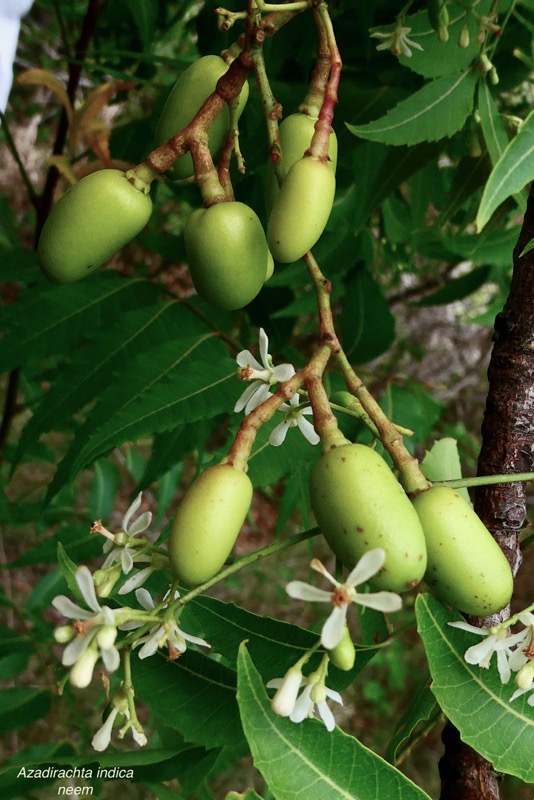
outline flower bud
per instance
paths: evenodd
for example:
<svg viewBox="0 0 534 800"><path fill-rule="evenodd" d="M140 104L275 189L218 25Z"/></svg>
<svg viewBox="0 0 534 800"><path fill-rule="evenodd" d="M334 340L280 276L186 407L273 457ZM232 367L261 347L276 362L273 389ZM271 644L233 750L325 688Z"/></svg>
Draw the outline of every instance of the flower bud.
<svg viewBox="0 0 534 800"><path fill-rule="evenodd" d="M470 34L467 25L464 25L461 29L459 35L458 42L458 46L462 48L467 48L470 43Z"/></svg>
<svg viewBox="0 0 534 800"><path fill-rule="evenodd" d="M529 689L534 681L534 661L529 661L519 670L515 678L515 683L518 689Z"/></svg>
<svg viewBox="0 0 534 800"><path fill-rule="evenodd" d="M318 704L326 701L326 687L324 682L319 682L314 685L311 691L310 697L314 704Z"/></svg>
<svg viewBox="0 0 534 800"><path fill-rule="evenodd" d="M302 681L302 674L300 669L292 666L287 672L283 679L282 683L275 694L271 701L272 710L278 715L283 717L287 717L292 713Z"/></svg>
<svg viewBox="0 0 534 800"><path fill-rule="evenodd" d="M54 630L53 634L54 638L57 643L63 644L67 643L73 639L74 635L73 629L71 625L65 625L59 627Z"/></svg>
<svg viewBox="0 0 534 800"><path fill-rule="evenodd" d="M80 688L86 688L90 683L92 678L94 667L98 658L98 652L96 648L90 647L83 653L71 669L69 678L71 685Z"/></svg>
<svg viewBox="0 0 534 800"><path fill-rule="evenodd" d="M96 636L96 641L99 647L104 650L110 649L114 645L117 635L117 627L110 625L103 625L99 630Z"/></svg>
<svg viewBox="0 0 534 800"><path fill-rule="evenodd" d="M95 586L95 590L98 597L105 598L109 597L109 596L121 574L121 569L119 565L109 568L96 570L93 576Z"/></svg>

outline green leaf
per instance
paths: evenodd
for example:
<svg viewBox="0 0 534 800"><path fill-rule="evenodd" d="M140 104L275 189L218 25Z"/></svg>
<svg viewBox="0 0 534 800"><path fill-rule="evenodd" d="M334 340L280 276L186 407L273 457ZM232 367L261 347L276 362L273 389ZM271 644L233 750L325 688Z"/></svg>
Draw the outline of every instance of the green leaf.
<svg viewBox="0 0 534 800"><path fill-rule="evenodd" d="M502 155L508 144L508 136L489 87L486 80L482 80L479 85L478 96L478 108L480 116L480 122L486 145L492 164L495 165Z"/></svg>
<svg viewBox="0 0 534 800"><path fill-rule="evenodd" d="M5 688L0 694L0 733L15 730L29 726L47 715L51 706L51 695L43 690L26 687Z"/></svg>
<svg viewBox="0 0 534 800"><path fill-rule="evenodd" d="M421 470L427 479L432 482L438 481L455 480L462 477L462 469L458 450L457 441L451 437L445 437L434 442L430 451L425 451L425 455L420 465ZM471 502L466 488L456 490L463 495L467 502Z"/></svg>
<svg viewBox="0 0 534 800"><path fill-rule="evenodd" d="M408 98L400 102L383 117L365 125L359 126L347 124L348 131L361 138L393 145L412 145L425 141L431 142L451 136L462 128L467 117L472 112L474 91L477 79L476 74L471 70L459 75L445 76L434 80L424 86Z"/></svg>
<svg viewBox="0 0 534 800"><path fill-rule="evenodd" d="M500 204L509 197L519 191L534 179L534 111L531 111L514 138L508 145L492 170L481 199L476 219L476 226L478 233L482 230Z"/></svg>
<svg viewBox="0 0 534 800"><path fill-rule="evenodd" d="M467 297L481 287L486 281L490 272L490 266L480 266L472 270L468 273L457 278L449 278L444 286L432 294L417 302L416 306L424 306L445 305Z"/></svg>
<svg viewBox="0 0 534 800"><path fill-rule="evenodd" d="M430 689L429 681L427 678L397 723L392 737L388 744L386 752L386 759L391 763L395 764L398 759L399 749L408 750L412 742L417 741L418 735L414 733L420 724L429 720L435 720L441 716L441 710L435 698Z"/></svg>
<svg viewBox="0 0 534 800"><path fill-rule="evenodd" d="M244 793L234 791L230 791L225 797L224 800L264 800L252 789L246 789Z"/></svg>
<svg viewBox="0 0 534 800"><path fill-rule="evenodd" d="M67 584L70 590L77 600L82 602L85 606L85 601L83 598L76 579L77 566L70 558L67 554L61 542L57 542L57 557L58 563L61 573Z"/></svg>
<svg viewBox="0 0 534 800"><path fill-rule="evenodd" d="M93 480L90 493L88 500L88 511L90 518L94 520L108 517L113 509L115 496L120 484L120 477L118 467L109 461L103 459L95 463L93 471Z"/></svg>
<svg viewBox="0 0 534 800"><path fill-rule="evenodd" d="M0 681L8 681L15 678L25 671L28 664L31 652L31 648L29 648L29 652L13 652L0 658Z"/></svg>
<svg viewBox="0 0 534 800"><path fill-rule="evenodd" d="M297 725L273 713L262 681L244 645L241 646L238 664L238 700L243 727L256 765L277 800L378 800L429 800L428 796L397 770L353 738L336 729L330 734L320 722L309 720Z"/></svg>
<svg viewBox="0 0 534 800"><path fill-rule="evenodd" d="M72 363L63 368L59 377L46 395L25 427L14 458L15 465L26 449L43 433L55 427L61 427L63 422L109 388L110 376L114 374L116 383L129 383L132 379L132 371L138 357L145 351L166 341L172 341L189 334L206 332L206 326L194 315L178 303L166 303L122 313L112 326L103 326L92 331L92 337L88 345L78 347Z"/></svg>
<svg viewBox="0 0 534 800"><path fill-rule="evenodd" d="M140 436L172 429L178 423L196 422L204 417L208 418L231 408L235 400L235 362L229 358L221 342L211 334L203 337L185 337L179 340L163 342L158 348L142 354L131 368L136 380L117 384L112 381L107 391L101 394L100 401L76 435L66 457L61 463L49 489L47 499L54 495L67 480L72 480L85 467L126 441L136 441Z"/></svg>
<svg viewBox="0 0 534 800"><path fill-rule="evenodd" d="M388 350L395 338L395 320L380 286L373 278L368 270L361 266L349 273L343 304L343 310L339 318L339 327L345 351L353 363L360 364L370 361Z"/></svg>
<svg viewBox="0 0 534 800"><path fill-rule="evenodd" d="M99 274L91 276L91 280L65 285L38 284L26 290L18 300L0 312L0 326L7 332L0 344L0 371L6 371L25 364L27 360L61 352L73 347L82 334L94 330L109 320L115 320L128 309L151 304L159 294L159 290L141 278L126 279L109 270Z"/></svg>
<svg viewBox="0 0 534 800"><path fill-rule="evenodd" d="M226 745L229 741L239 742L243 737L236 700L236 674L229 668L202 654L189 649L176 661L166 661L161 655L141 660L135 654L132 660L132 669L137 698L148 704L154 714L162 719L166 725L180 732L187 741L209 748Z"/></svg>
<svg viewBox="0 0 534 800"><path fill-rule="evenodd" d="M310 632L292 624L263 615L258 615L229 603L207 597L201 597L188 604L183 614L184 626L187 630L193 629L188 614L192 615L196 621L197 632L206 637L215 652L221 653L231 664L236 662L240 643L247 639L247 646L264 680L282 676L310 648L317 643L319 634ZM374 655L374 650L360 650L354 668L348 672L331 667L329 675L332 687L339 691L345 689L361 671Z"/></svg>
<svg viewBox="0 0 534 800"><path fill-rule="evenodd" d="M534 249L534 238L532 238L528 244L525 247L520 254L520 258L530 252Z"/></svg>
<svg viewBox="0 0 534 800"><path fill-rule="evenodd" d="M471 646L480 642L480 638L461 630L450 627L447 622L462 619L457 613L447 610L445 606L432 596L420 594L415 601L419 633L423 641L433 682L431 688L444 713L458 730L462 739L478 753L491 762L496 770L514 775L526 782L534 782L534 764L532 757L534 746L534 709L527 704L527 693L510 704L509 699L515 688L512 684L502 684L496 667L495 655L489 669L467 663L464 658L465 651Z"/></svg>
<svg viewBox="0 0 534 800"><path fill-rule="evenodd" d="M397 186L419 170L438 154L438 145L425 143L416 147L392 149L375 142L360 142L353 152L353 169L358 178L342 200L337 198L329 224L336 224L336 216L340 217L343 224L347 225L354 235L360 232L377 206L394 191Z"/></svg>

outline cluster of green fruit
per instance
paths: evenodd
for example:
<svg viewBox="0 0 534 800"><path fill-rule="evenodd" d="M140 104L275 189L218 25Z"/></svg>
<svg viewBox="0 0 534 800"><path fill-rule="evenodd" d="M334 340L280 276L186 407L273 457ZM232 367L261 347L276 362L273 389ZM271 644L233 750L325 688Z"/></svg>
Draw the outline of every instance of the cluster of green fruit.
<svg viewBox="0 0 534 800"><path fill-rule="evenodd" d="M185 222L184 241L192 279L198 294L211 304L226 310L242 308L254 299L273 272L275 259L283 263L298 260L315 244L325 228L334 200L337 145L335 134L330 137L329 161L325 162L305 155L310 145L317 120L302 112L287 116L279 128L284 177L280 190L273 170L269 175L268 204L270 212L266 235L258 215L246 204L220 196L214 204L194 211ZM43 228L38 247L38 259L43 272L54 282L66 283L81 279L99 267L143 229L151 215L150 187L137 177L134 169L128 173L113 169L104 169L85 177L67 191L52 210ZM215 90L217 82L228 70L228 64L220 56L208 55L199 59L184 72L174 86L162 111L155 134L155 146L163 144L192 121L203 104ZM208 146L212 157L216 157L225 144L232 123L230 110L227 104L208 128ZM194 177L195 170L191 154L187 153L176 161L168 174L175 180ZM248 98L249 88L246 82L237 100L236 119L240 117Z"/></svg>
<svg viewBox="0 0 534 800"><path fill-rule="evenodd" d="M480 616L496 613L509 602L513 589L512 571L502 551L467 501L451 487L436 486L420 493L411 502L384 459L369 446L348 442L325 451L313 467L310 479L310 500L319 528L336 557L350 570L367 551L381 547L386 553L384 568L371 582L373 588L398 592L409 591L423 580L438 597L464 613ZM171 562L178 578L186 585L196 586L212 578L222 567L233 547L249 509L252 497L252 483L244 472L228 464L207 468L192 485L181 502L174 519L169 548Z"/></svg>

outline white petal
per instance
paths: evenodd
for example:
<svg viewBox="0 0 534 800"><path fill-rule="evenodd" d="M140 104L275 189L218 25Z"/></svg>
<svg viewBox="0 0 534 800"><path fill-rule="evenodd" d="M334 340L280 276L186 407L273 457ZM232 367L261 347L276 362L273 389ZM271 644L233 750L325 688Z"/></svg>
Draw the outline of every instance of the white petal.
<svg viewBox="0 0 534 800"><path fill-rule="evenodd" d="M95 628L92 631L74 639L66 646L62 656L62 664L65 666L72 666L81 658L89 646L96 633Z"/></svg>
<svg viewBox="0 0 534 800"><path fill-rule="evenodd" d="M101 656L107 671L112 672L116 671L120 665L120 655L117 649L114 646L109 648L101 650Z"/></svg>
<svg viewBox="0 0 534 800"><path fill-rule="evenodd" d="M137 744L141 746L145 746L148 741L146 735L142 732L137 731L133 725L131 728L133 738Z"/></svg>
<svg viewBox="0 0 534 800"><path fill-rule="evenodd" d="M274 688L278 689L283 684L284 680L284 678L277 678L269 680L266 684L266 688Z"/></svg>
<svg viewBox="0 0 534 800"><path fill-rule="evenodd" d="M332 712L328 706L326 702L321 702L317 704L317 708L319 715L328 731L331 732L335 729L336 726L334 717Z"/></svg>
<svg viewBox="0 0 534 800"><path fill-rule="evenodd" d="M316 432L311 422L306 419L301 415L297 419L297 425L300 431L310 444L315 445L319 443L320 439L319 435Z"/></svg>
<svg viewBox="0 0 534 800"><path fill-rule="evenodd" d="M83 620L93 617L93 613L81 608L64 595L60 595L55 597L52 601L52 606L56 608L65 618Z"/></svg>
<svg viewBox="0 0 534 800"><path fill-rule="evenodd" d="M102 753L109 745L114 722L119 711L118 707L115 706L110 712L106 720L100 729L97 731L92 740L92 745L95 750Z"/></svg>
<svg viewBox="0 0 534 800"><path fill-rule="evenodd" d="M376 51L389 50L393 44L393 37L390 37L390 38L377 46ZM377 35L376 33L375 36Z"/></svg>
<svg viewBox="0 0 534 800"><path fill-rule="evenodd" d="M509 702L512 702L513 700L529 691L529 689L517 689L512 695L509 700ZM528 702L532 705L532 703L530 703L530 697Z"/></svg>
<svg viewBox="0 0 534 800"><path fill-rule="evenodd" d="M245 415L248 415L272 395L269 389L268 384L262 383L254 393L248 401L245 407Z"/></svg>
<svg viewBox="0 0 534 800"><path fill-rule="evenodd" d="M301 581L292 581L286 585L286 591L291 598L307 601L327 602L331 603L331 592L320 589Z"/></svg>
<svg viewBox="0 0 534 800"><path fill-rule="evenodd" d="M290 719L292 722L299 723L309 716L314 704L311 699L311 692L314 684L308 684L296 701L293 710L290 715Z"/></svg>
<svg viewBox="0 0 534 800"><path fill-rule="evenodd" d="M247 405L249 401L254 394L263 384L262 382L256 380L251 383L244 391L241 395L236 402L234 406L234 412L237 413L243 410Z"/></svg>
<svg viewBox="0 0 534 800"><path fill-rule="evenodd" d="M122 531L129 533L129 523L131 519L141 505L142 501L142 493L140 492L131 504L123 517L122 524Z"/></svg>
<svg viewBox="0 0 534 800"><path fill-rule="evenodd" d="M471 633L481 636L486 636L490 634L489 628L483 628L475 626L463 621L456 621L447 623L449 626L464 630Z"/></svg>
<svg viewBox="0 0 534 800"><path fill-rule="evenodd" d="M130 536L134 536L145 531L151 523L152 519L152 514L149 510L145 512L143 512L127 531Z"/></svg>
<svg viewBox="0 0 534 800"><path fill-rule="evenodd" d="M349 575L345 582L346 586L354 587L366 582L380 570L384 563L386 558L385 551L381 548L376 548L365 553L360 559Z"/></svg>
<svg viewBox="0 0 534 800"><path fill-rule="evenodd" d="M123 595L128 593L135 589L139 589L154 570L152 567L147 567L139 571L126 581L123 586L119 589L118 594ZM151 608L155 608L153 604Z"/></svg>
<svg viewBox="0 0 534 800"><path fill-rule="evenodd" d="M295 374L295 369L292 365L288 363L284 363L275 367L272 372L272 378L274 382L284 382L292 378Z"/></svg>
<svg viewBox="0 0 534 800"><path fill-rule="evenodd" d="M158 649L161 637L164 632L164 628L160 627L155 633L148 638L143 646L139 652L139 658L142 659L149 657L155 654Z"/></svg>
<svg viewBox="0 0 534 800"><path fill-rule="evenodd" d="M274 428L271 433L269 439L269 443L273 446L280 446L284 441L286 437L289 427L289 423L285 420Z"/></svg>
<svg viewBox="0 0 534 800"><path fill-rule="evenodd" d="M394 612L400 610L402 606L402 600L400 596L394 593L385 591L374 593L357 593L354 600L357 604L377 610L386 613Z"/></svg>
<svg viewBox="0 0 534 800"><path fill-rule="evenodd" d="M128 546L122 547L121 559L121 563L122 571L125 575L129 573L133 567L133 559L129 550Z"/></svg>
<svg viewBox="0 0 534 800"><path fill-rule="evenodd" d="M129 631L134 630L144 625L146 622L139 620L130 620L125 622L118 625L117 628L122 631Z"/></svg>
<svg viewBox="0 0 534 800"><path fill-rule="evenodd" d="M495 636L489 636L489 637L475 645L471 646L465 653L464 658L467 663L472 664L480 664L489 655L494 651Z"/></svg>
<svg viewBox="0 0 534 800"><path fill-rule="evenodd" d="M509 665L507 655L504 651L500 650L497 653L497 663L499 675L500 675L501 683L505 684L508 683L511 677L511 669Z"/></svg>
<svg viewBox="0 0 534 800"><path fill-rule="evenodd" d="M347 604L334 607L331 613L323 626L321 634L321 642L324 647L329 650L335 647L340 641L342 637L347 611Z"/></svg>
<svg viewBox="0 0 534 800"><path fill-rule="evenodd" d="M210 648L212 646L201 638L194 636L183 631L177 626L175 626L175 632L186 641L202 646Z"/></svg>
<svg viewBox="0 0 534 800"><path fill-rule="evenodd" d="M268 349L269 345L268 337L263 328L260 328L259 333L259 343L260 355L263 365L266 369L270 369Z"/></svg>
<svg viewBox="0 0 534 800"><path fill-rule="evenodd" d="M92 610L96 612L100 611L100 606L97 599L92 575L89 569L85 566L79 566L76 571L76 581L81 592L87 604Z"/></svg>
<svg viewBox="0 0 534 800"><path fill-rule="evenodd" d="M121 557L123 548L121 547L114 547L109 553L102 564L101 570L103 570L110 566ZM113 545L110 541L106 539L106 544Z"/></svg>
<svg viewBox="0 0 534 800"><path fill-rule="evenodd" d="M153 600L150 594L147 589L142 588L138 588L135 593L136 598L139 603L145 610L150 611L154 609L155 605Z"/></svg>
<svg viewBox="0 0 534 800"><path fill-rule="evenodd" d="M343 701L341 695L336 691L328 688L328 687L324 687L326 688L326 692L327 698L331 699L340 704L341 705L343 705Z"/></svg>
<svg viewBox="0 0 534 800"><path fill-rule="evenodd" d="M310 564L311 568L313 569L324 577L337 588L342 586L331 574L322 563L319 559L313 558Z"/></svg>
<svg viewBox="0 0 534 800"><path fill-rule="evenodd" d="M258 362L249 350L243 350L236 356L236 361L239 366L243 368L250 367L256 370L263 371L264 368L263 365Z"/></svg>

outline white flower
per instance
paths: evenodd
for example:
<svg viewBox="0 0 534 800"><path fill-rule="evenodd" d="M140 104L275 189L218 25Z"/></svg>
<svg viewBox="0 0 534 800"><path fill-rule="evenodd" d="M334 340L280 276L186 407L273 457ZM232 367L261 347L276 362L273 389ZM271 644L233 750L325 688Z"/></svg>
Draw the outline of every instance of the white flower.
<svg viewBox="0 0 534 800"><path fill-rule="evenodd" d="M330 615L323 626L321 636L321 644L327 649L333 649L341 639L346 619L348 605L352 602L388 613L399 610L403 604L400 596L392 592L362 593L357 592L355 587L366 582L381 569L385 561L386 555L384 549L378 548L365 553L348 576L344 584L339 583L326 569L319 560L313 559L310 566L329 580L335 586L334 591L328 591L320 589L300 581L292 581L286 587L287 593L293 598L309 601L332 603L334 607Z"/></svg>
<svg viewBox="0 0 534 800"><path fill-rule="evenodd" d="M324 674L321 668L307 677L302 676L299 669L299 677L296 668L291 668L282 679L272 679L265 685L269 688L276 688L277 692L271 702L272 709L279 715L288 717L293 723L299 723L308 718L313 718L316 711L330 733L335 727L335 719L326 701L330 699L343 705L341 695L337 692L326 687L324 683ZM302 693L297 698L297 692L304 686Z"/></svg>
<svg viewBox="0 0 534 800"><path fill-rule="evenodd" d="M145 746L148 740L143 732L136 729L135 725L130 722L130 712L128 708L126 699L114 704L105 721L101 727L95 734L92 740L92 746L96 751L101 752L105 750L109 745L111 740L111 736L115 720L119 713L126 717L127 723L119 733L119 738L122 739L126 730L130 729L134 740L141 746Z"/></svg>
<svg viewBox="0 0 534 800"><path fill-rule="evenodd" d="M379 51L384 50L391 50L392 54L397 56L402 54L407 57L412 57L412 51L409 47L422 51L423 47L418 43L408 38L408 34L412 31L410 27L397 26L393 31L375 30L370 34L372 38L384 39L375 49Z"/></svg>
<svg viewBox="0 0 534 800"><path fill-rule="evenodd" d="M293 711L298 694L301 687L305 682L302 672L297 666L290 668L282 679L273 679L266 684L267 688L276 688L277 690L271 701L272 710L278 715L284 717L289 717Z"/></svg>
<svg viewBox="0 0 534 800"><path fill-rule="evenodd" d="M174 618L154 625L147 634L135 642L134 647L142 645L139 655L141 659L154 655L159 648L167 645L170 658L175 658L186 651L188 642L207 647L211 647L205 640L184 632ZM152 612L155 608L155 604L149 592L144 587L135 591L137 600L145 610ZM131 621L120 626L121 630L132 630L145 624L141 621ZM174 599L179 598L179 592L174 592ZM163 599L167 598L169 592L167 592Z"/></svg>
<svg viewBox="0 0 534 800"><path fill-rule="evenodd" d="M305 419L303 415L310 415L313 413L311 407L297 408L300 403L298 394L294 394L290 399L289 403L281 403L280 410L286 411L284 421L274 428L271 433L269 439L269 443L273 446L278 446L282 444L290 427L298 427L301 432L310 444L315 445L319 443L320 439L311 422Z"/></svg>
<svg viewBox="0 0 534 800"><path fill-rule="evenodd" d="M504 685L510 680L511 674L510 657L513 653L511 648L525 640L526 631L508 636L505 627L499 627L481 628L462 621L448 622L448 625L484 637L484 641L470 647L464 654L464 658L467 663L489 669L491 658L494 652L497 654L497 665L501 681Z"/></svg>
<svg viewBox="0 0 534 800"><path fill-rule="evenodd" d="M116 612L106 606L100 606L97 599L92 575L87 567L82 566L77 569L75 577L80 591L90 610L81 608L64 595L57 596L52 601L52 605L67 618L75 620L73 628L76 635L67 645L63 653L62 660L63 665L72 667L70 679L76 686L86 686L90 682L96 661L100 655L107 671L112 672L116 670L120 663L119 653L114 644L116 636Z"/></svg>
<svg viewBox="0 0 534 800"><path fill-rule="evenodd" d="M272 358L268 351L268 337L262 327L259 332L259 340L261 363L259 363L249 350L241 351L237 356L236 360L240 369L238 373L242 380L252 381L237 401L234 407L234 412L239 412L244 409L246 416L271 396L270 388L273 384L289 380L295 373L294 367L290 364L285 363L278 366L273 366Z"/></svg>
<svg viewBox="0 0 534 800"><path fill-rule="evenodd" d="M132 518L141 505L142 501L142 493L139 493L127 510L123 517L121 533L115 535L111 534L103 528L100 522L95 522L92 528L93 532L100 532L107 536L103 550L108 554L101 568L106 569L117 561L121 562L122 572L126 575L131 571L135 562L150 562L151 558L148 554L136 553L135 548L145 543L147 539L153 543L158 536L145 536L143 541L135 540L135 537L147 530L152 520L151 512L144 512L132 523ZM121 589L120 593L124 593Z"/></svg>

